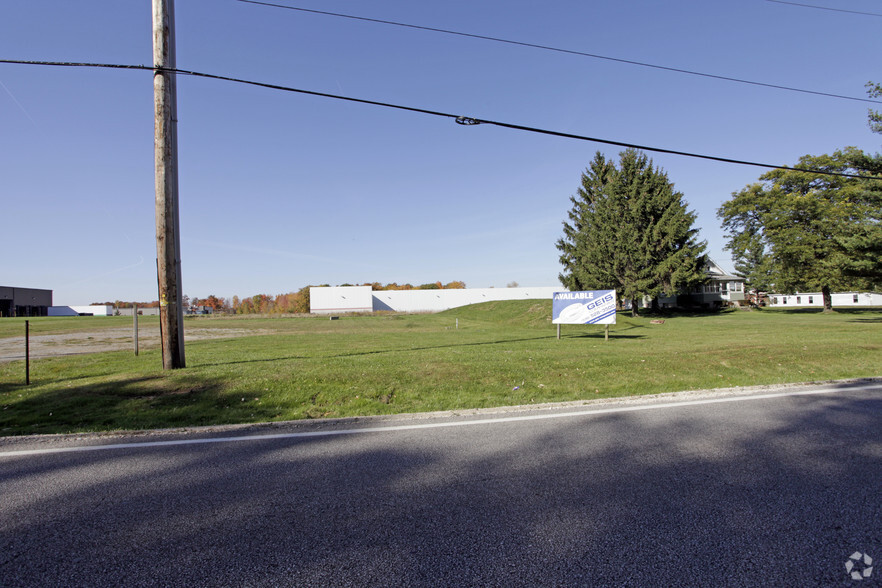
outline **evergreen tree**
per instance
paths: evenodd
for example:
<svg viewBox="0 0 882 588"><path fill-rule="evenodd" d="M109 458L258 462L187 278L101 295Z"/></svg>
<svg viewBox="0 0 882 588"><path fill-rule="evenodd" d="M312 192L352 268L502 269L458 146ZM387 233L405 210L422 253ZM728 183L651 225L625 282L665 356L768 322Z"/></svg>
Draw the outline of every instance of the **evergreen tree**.
<svg viewBox="0 0 882 588"><path fill-rule="evenodd" d="M613 272L607 261L613 257L612 251L615 240L615 214L604 195L604 188L611 182L615 169L614 164L606 160L601 153L597 152L594 159L582 175L581 184L576 196L569 197L574 207L567 213L571 223L563 222L564 237L558 240L557 247L561 252L560 260L565 272L559 275L560 282L571 291L609 288L614 282Z"/></svg>
<svg viewBox="0 0 882 588"><path fill-rule="evenodd" d="M697 230L692 228L696 216L686 208L682 193L675 191L665 172L655 168L650 160L642 153L630 149L621 153L619 167L598 152L582 176L581 187L571 199L573 207L568 214L570 222L564 222L564 235L557 243L564 272L559 277L562 284L572 290L615 288L620 300L631 300L632 313L636 315L638 302L644 295L655 298L664 293L670 295L704 280L704 242L696 242Z"/></svg>

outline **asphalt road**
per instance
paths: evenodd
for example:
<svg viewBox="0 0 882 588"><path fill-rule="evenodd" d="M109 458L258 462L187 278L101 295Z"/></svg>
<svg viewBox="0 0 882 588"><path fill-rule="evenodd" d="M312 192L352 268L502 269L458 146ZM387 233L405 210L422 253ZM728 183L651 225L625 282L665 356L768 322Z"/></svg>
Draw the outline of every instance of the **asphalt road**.
<svg viewBox="0 0 882 588"><path fill-rule="evenodd" d="M129 436L89 436L0 439L0 586L882 586L882 567L869 572L863 553L882 563L882 381L807 389L699 393L537 410L297 423L280 426L169 432ZM852 580L845 562L869 578Z"/></svg>

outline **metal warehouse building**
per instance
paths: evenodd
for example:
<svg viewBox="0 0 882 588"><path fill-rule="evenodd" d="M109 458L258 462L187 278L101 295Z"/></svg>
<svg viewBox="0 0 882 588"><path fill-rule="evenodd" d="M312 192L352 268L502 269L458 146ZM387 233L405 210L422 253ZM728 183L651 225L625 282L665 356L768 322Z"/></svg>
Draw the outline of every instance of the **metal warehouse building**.
<svg viewBox="0 0 882 588"><path fill-rule="evenodd" d="M0 317L14 317L47 316L49 307L53 305L52 299L53 295L53 290L0 286Z"/></svg>

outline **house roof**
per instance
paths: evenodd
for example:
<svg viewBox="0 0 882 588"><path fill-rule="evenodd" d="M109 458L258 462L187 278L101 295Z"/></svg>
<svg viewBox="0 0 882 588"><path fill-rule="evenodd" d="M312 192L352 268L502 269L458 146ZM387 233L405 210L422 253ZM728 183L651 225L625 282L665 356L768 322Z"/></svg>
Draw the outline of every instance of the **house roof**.
<svg viewBox="0 0 882 588"><path fill-rule="evenodd" d="M745 278L728 273L716 262L708 257L708 262L706 267L706 271L709 278L724 281L745 281Z"/></svg>

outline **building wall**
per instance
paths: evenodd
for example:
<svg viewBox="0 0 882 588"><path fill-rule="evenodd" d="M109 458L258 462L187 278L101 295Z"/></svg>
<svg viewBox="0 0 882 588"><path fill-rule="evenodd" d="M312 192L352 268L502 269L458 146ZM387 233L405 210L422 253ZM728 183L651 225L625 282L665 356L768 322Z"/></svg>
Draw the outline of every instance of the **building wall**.
<svg viewBox="0 0 882 588"><path fill-rule="evenodd" d="M0 286L0 316L4 317L17 316L46 316L49 308L52 304L53 290Z"/></svg>
<svg viewBox="0 0 882 588"><path fill-rule="evenodd" d="M356 312L370 312L374 311L370 286L346 286L342 287L310 287L310 312L317 314L338 314Z"/></svg>
<svg viewBox="0 0 882 588"><path fill-rule="evenodd" d="M53 306L48 308L48 316L78 316L82 315L105 316L113 316L113 307L108 305L88 305L86 306Z"/></svg>
<svg viewBox="0 0 882 588"><path fill-rule="evenodd" d="M551 300L554 292L567 291L563 286L512 288L448 289L426 290L390 290L372 291L369 285L355 287L314 287L310 289L310 304L312 313L321 314L380 311L413 312L435 312L482 302L504 300L536 299Z"/></svg>
<svg viewBox="0 0 882 588"><path fill-rule="evenodd" d="M819 292L813 293L798 293L790 295L774 294L769 294L769 306L777 308L812 307L823 308L823 295ZM851 292L847 293L831 293L831 300L833 307L882 307L882 294L876 293L866 293Z"/></svg>

